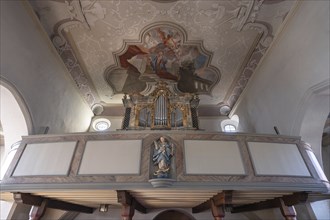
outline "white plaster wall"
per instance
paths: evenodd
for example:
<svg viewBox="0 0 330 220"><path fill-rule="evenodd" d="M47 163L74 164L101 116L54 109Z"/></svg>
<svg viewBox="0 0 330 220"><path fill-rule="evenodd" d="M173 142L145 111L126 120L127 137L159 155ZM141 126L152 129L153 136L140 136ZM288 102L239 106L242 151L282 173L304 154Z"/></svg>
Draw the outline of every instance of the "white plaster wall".
<svg viewBox="0 0 330 220"><path fill-rule="evenodd" d="M298 121L296 125L295 125L293 129L293 133L298 133L303 139L305 141L311 144L314 152L322 167L323 167L322 154L322 136L325 122L328 114L329 114L330 102L330 88L327 88L327 90L322 92L314 93L306 100L303 110L302 118L299 118L299 115L296 117ZM330 84L330 81L327 83Z"/></svg>
<svg viewBox="0 0 330 220"><path fill-rule="evenodd" d="M6 219L9 213L12 206L12 202L0 201L0 219Z"/></svg>
<svg viewBox="0 0 330 220"><path fill-rule="evenodd" d="M56 220L61 219L61 218L66 212L67 211L59 210L60 209L55 209L47 208L45 212L43 217L40 219L45 220Z"/></svg>
<svg viewBox="0 0 330 220"><path fill-rule="evenodd" d="M281 134L301 136L304 141L310 143L318 160L322 165L321 148L321 141L324 123L330 110L329 80L330 82L329 65L329 0L320 0L318 1L300 1L299 5L294 15L288 20L283 32L281 32L255 73L232 113L240 116L240 124L245 126L247 131L254 131L258 133L271 133L275 134L273 127L277 126ZM317 215L317 219L329 219L329 208L330 200L313 203L313 211Z"/></svg>
<svg viewBox="0 0 330 220"><path fill-rule="evenodd" d="M217 118L213 118L207 117L209 118L203 117L205 118L199 118L199 128L206 131L211 132L217 131L221 131L221 120Z"/></svg>
<svg viewBox="0 0 330 220"><path fill-rule="evenodd" d="M110 131L114 131L119 130L123 127L122 126L123 117L119 117L111 116L113 117L108 117L108 118L111 122L111 124Z"/></svg>
<svg viewBox="0 0 330 220"><path fill-rule="evenodd" d="M311 205L317 218L317 219L322 220L326 220L330 219L330 201L328 200L321 200L323 201L319 201L311 203Z"/></svg>
<svg viewBox="0 0 330 220"><path fill-rule="evenodd" d="M221 126L221 121L222 121L229 118L226 117L199 117L199 128L202 130L209 132L220 132L222 131Z"/></svg>
<svg viewBox="0 0 330 220"><path fill-rule="evenodd" d="M67 70L33 12L28 3L24 1L1 1L1 29L0 33L1 45L1 76L14 85L22 95L31 113L35 132L38 133L44 127L49 126L49 133L59 133L87 131L92 116L92 112L79 94Z"/></svg>
<svg viewBox="0 0 330 220"><path fill-rule="evenodd" d="M295 13L288 21L282 32L278 36L277 40L273 44L271 49L262 62L253 76L238 103L234 108L233 114L240 115L240 124L249 125L246 130L261 133L270 133L275 134L273 127L277 126L281 134L290 135L302 135L302 139L312 144L313 149L317 157L320 161L320 143L302 132L303 121L307 111L316 110L318 111L312 119L308 120L307 126L313 127L323 119L322 126L324 124L326 117L330 110L329 103L329 92L321 91L322 95L317 102L310 100L312 93L320 93L319 89L326 88L329 81L329 1L323 0L318 1L300 1L297 9ZM321 138L322 134L322 130L314 130L313 137Z"/></svg>

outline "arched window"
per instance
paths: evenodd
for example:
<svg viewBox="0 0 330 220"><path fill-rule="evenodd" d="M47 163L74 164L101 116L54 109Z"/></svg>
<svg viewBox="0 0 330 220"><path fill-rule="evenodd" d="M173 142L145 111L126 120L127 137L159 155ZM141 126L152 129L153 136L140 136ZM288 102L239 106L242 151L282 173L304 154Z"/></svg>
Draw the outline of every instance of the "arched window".
<svg viewBox="0 0 330 220"><path fill-rule="evenodd" d="M224 131L227 132L236 132L236 127L232 124L226 124L224 127Z"/></svg>
<svg viewBox="0 0 330 220"><path fill-rule="evenodd" d="M221 123L221 130L224 132L236 132L239 124L239 117L237 115L233 115L230 119L223 120Z"/></svg>

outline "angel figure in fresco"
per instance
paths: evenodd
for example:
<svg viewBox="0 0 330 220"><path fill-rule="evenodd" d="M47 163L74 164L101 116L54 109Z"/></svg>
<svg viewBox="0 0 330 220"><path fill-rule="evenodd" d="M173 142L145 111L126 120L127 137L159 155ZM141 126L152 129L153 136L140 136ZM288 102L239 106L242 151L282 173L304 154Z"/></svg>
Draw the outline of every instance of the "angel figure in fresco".
<svg viewBox="0 0 330 220"><path fill-rule="evenodd" d="M153 174L159 178L165 178L169 177L170 168L171 162L171 158L173 157L174 153L174 145L169 143L164 137L160 137L159 141L154 141L154 148L153 159L154 165L156 165L158 169Z"/></svg>
<svg viewBox="0 0 330 220"><path fill-rule="evenodd" d="M158 36L161 40L163 45L167 48L173 51L173 52L180 47L181 40L179 35L174 35L173 32L166 33L159 28L157 30Z"/></svg>

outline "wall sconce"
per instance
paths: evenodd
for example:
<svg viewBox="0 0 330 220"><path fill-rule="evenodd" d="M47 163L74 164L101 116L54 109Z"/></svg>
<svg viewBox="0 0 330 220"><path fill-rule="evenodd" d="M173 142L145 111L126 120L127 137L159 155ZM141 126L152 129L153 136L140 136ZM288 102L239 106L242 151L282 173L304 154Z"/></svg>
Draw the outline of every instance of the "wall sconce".
<svg viewBox="0 0 330 220"><path fill-rule="evenodd" d="M107 212L108 210L109 205L107 204L100 204L99 211L102 212Z"/></svg>

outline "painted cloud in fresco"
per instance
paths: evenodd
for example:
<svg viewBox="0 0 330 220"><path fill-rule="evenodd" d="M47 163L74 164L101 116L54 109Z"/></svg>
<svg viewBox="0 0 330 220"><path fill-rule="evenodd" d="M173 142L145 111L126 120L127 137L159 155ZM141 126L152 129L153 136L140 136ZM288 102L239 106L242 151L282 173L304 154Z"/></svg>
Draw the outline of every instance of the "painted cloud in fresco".
<svg viewBox="0 0 330 220"><path fill-rule="evenodd" d="M129 44L121 55L117 55L119 66L110 68L106 73L106 78L108 82L117 93L129 93L142 91L145 87L146 82L154 81L167 80L177 82L178 89L183 92L187 92L203 94L209 94L213 86L219 81L220 73L213 68L208 68L211 56L202 48L201 43L185 43L183 35L178 29L166 26L167 27L155 27L144 33L142 37L142 43Z"/></svg>

